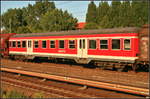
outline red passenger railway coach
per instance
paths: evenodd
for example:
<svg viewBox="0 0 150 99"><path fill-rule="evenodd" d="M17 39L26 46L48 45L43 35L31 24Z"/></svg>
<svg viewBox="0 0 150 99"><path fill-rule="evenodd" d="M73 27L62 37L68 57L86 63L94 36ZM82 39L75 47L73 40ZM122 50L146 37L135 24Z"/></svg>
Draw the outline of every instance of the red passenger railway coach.
<svg viewBox="0 0 150 99"><path fill-rule="evenodd" d="M22 34L18 34L14 36L9 39L9 55L14 58L23 59L27 58L29 59L33 59L39 57L45 57L49 59L62 59L73 60L77 62L78 63L85 64L92 63L105 68L109 68L107 67L113 68L124 69L126 65L127 66L130 66L135 67L135 63L138 58L139 54L139 32L140 28L131 27L133 28L127 27L129 28L118 28L110 29L88 30L84 30L64 31L58 32L42 33Z"/></svg>

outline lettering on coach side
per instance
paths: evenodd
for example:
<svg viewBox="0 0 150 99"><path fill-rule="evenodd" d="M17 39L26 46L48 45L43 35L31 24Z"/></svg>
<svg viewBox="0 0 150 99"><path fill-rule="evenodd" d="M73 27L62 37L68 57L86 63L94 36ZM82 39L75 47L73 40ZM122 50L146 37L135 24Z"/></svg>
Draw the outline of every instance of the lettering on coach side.
<svg viewBox="0 0 150 99"><path fill-rule="evenodd" d="M58 50L58 52L67 52L64 50Z"/></svg>

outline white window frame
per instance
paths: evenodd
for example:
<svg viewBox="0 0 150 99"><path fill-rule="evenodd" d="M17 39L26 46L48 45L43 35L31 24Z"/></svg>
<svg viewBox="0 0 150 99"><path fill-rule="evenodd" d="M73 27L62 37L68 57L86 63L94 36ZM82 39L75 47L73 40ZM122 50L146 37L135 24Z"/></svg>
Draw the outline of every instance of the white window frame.
<svg viewBox="0 0 150 99"><path fill-rule="evenodd" d="M88 49L92 50L96 50L98 48L97 43L97 39L88 39ZM89 46L90 43L90 40L95 40L96 42L96 48L94 49L90 48L90 44Z"/></svg>
<svg viewBox="0 0 150 99"><path fill-rule="evenodd" d="M58 49L65 49L65 40L58 40ZM60 48L60 41L64 41L64 48Z"/></svg>
<svg viewBox="0 0 150 99"><path fill-rule="evenodd" d="M17 41L17 48L21 48L21 41ZM18 47L18 42L20 42L20 47Z"/></svg>
<svg viewBox="0 0 150 99"><path fill-rule="evenodd" d="M70 44L69 41L72 41L70 40L68 40L68 47L70 49L76 49L76 45L76 40L73 40L74 42L74 44ZM74 45L75 47L75 48L70 48L70 45Z"/></svg>
<svg viewBox="0 0 150 99"><path fill-rule="evenodd" d="M99 49L102 50L109 50L109 44L109 39L99 39ZM100 41L102 40L107 40L107 46L108 48L106 49L101 49L101 45Z"/></svg>
<svg viewBox="0 0 150 99"><path fill-rule="evenodd" d="M121 50L121 38L115 39L112 38L111 41L111 50ZM114 40L120 40L120 49L113 49L112 46L112 41Z"/></svg>
<svg viewBox="0 0 150 99"><path fill-rule="evenodd" d="M27 46L27 41L25 40L23 40L21 44L22 44L22 48L26 48ZM23 41L25 41L25 43L26 47L23 47Z"/></svg>
<svg viewBox="0 0 150 99"><path fill-rule="evenodd" d="M34 48L39 48L39 40L35 40L34 41ZM37 41L38 43L38 47L35 47L35 42Z"/></svg>
<svg viewBox="0 0 150 99"><path fill-rule="evenodd" d="M41 46L43 50L44 49L46 49L47 48L47 40L41 40L43 41L41 42L42 44L41 43L42 46ZM44 41L46 41L46 47L44 48L43 47L43 42Z"/></svg>
<svg viewBox="0 0 150 99"><path fill-rule="evenodd" d="M55 49L56 48L56 44L56 40L49 40L49 48L51 49ZM53 46L54 44L55 46L54 48L51 48L51 41L55 41L54 42Z"/></svg>
<svg viewBox="0 0 150 99"><path fill-rule="evenodd" d="M132 45L131 47L132 42L131 44L132 40L128 38L124 38L123 40L123 50L127 51L131 51L132 49ZM124 46L125 43L124 42L126 40L130 40L130 50L126 50Z"/></svg>
<svg viewBox="0 0 150 99"><path fill-rule="evenodd" d="M12 48L15 48L16 48L17 44L17 41L13 41L12 42ZM15 42L16 47L15 45L15 47L13 46L13 42Z"/></svg>

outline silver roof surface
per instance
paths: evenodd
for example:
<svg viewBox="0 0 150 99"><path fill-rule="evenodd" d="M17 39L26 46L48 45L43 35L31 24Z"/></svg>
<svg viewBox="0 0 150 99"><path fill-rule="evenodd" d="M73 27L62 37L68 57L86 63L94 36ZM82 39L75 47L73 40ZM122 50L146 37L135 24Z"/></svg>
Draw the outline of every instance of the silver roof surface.
<svg viewBox="0 0 150 99"><path fill-rule="evenodd" d="M106 34L121 33L138 33L140 29L141 28L133 27L128 27L124 28L118 28L106 29L102 29L88 30L75 30L65 31L55 32L57 31L46 33L33 33L19 34L14 35L13 37L38 37L43 36L41 37L48 36L64 36L69 35L67 36L71 35L69 36L74 35L85 35L100 34Z"/></svg>

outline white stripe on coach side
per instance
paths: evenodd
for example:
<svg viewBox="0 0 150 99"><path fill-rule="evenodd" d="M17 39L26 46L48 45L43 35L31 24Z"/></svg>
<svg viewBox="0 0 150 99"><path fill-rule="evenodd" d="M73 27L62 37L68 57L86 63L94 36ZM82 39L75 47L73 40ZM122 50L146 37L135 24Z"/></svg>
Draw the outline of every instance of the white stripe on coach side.
<svg viewBox="0 0 150 99"><path fill-rule="evenodd" d="M64 53L60 54L48 53L34 53L36 52L32 53L22 52L13 51L8 52L11 54L16 54L29 55L37 55L50 56L67 56L80 58L76 55L78 54L62 54ZM91 58L104 59L113 59L126 60L134 60L138 58L139 57L128 57L114 56L110 56L96 55L87 55L87 58Z"/></svg>
<svg viewBox="0 0 150 99"><path fill-rule="evenodd" d="M97 58L101 59L99 58L106 59L113 59L126 60L134 60L138 58L139 57L127 57L115 56L109 56L97 55L88 55L88 58Z"/></svg>
<svg viewBox="0 0 150 99"><path fill-rule="evenodd" d="M42 53L28 52L21 52L13 51L8 52L11 54L16 54L29 55L42 55L49 56L47 55L52 56L52 55L59 56L77 56L77 54L62 54L64 53L60 54L48 53Z"/></svg>

